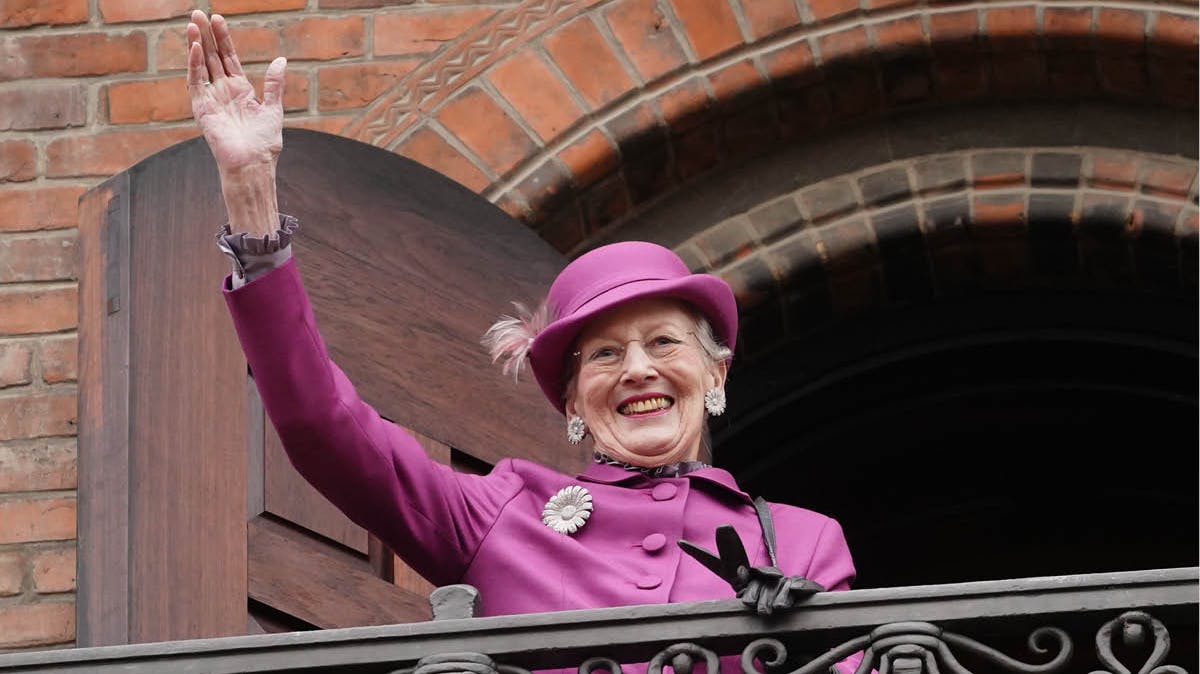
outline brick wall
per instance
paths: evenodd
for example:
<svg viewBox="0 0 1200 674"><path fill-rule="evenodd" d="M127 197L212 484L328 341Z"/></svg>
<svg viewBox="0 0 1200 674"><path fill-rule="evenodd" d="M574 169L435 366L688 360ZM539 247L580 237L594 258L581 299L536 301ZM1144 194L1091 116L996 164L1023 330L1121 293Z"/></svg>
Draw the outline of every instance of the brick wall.
<svg viewBox="0 0 1200 674"><path fill-rule="evenodd" d="M259 81L268 61L282 53L290 61L285 103L289 125L335 132L361 108L461 33L514 3L334 0L6 0L0 3L0 160L0 650L70 646L74 638L76 505L77 323L76 242L77 200L85 190L158 150L196 135L183 83L185 16L195 7L227 15L246 68Z"/></svg>
<svg viewBox="0 0 1200 674"><path fill-rule="evenodd" d="M289 125L342 134L416 158L485 195L566 251L697 176L775 145L825 133L838 121L906 108L1021 98L1110 99L1195 108L1197 8L1193 0L1136 0L1084 7L1066 1L989 3L963 0L328 0L5 0L0 3L0 492L0 650L71 645L73 637L76 446L76 203L84 190L161 148L194 136L183 79L185 15L194 7L227 15L247 71L257 80L274 55L290 58L285 106Z"/></svg>

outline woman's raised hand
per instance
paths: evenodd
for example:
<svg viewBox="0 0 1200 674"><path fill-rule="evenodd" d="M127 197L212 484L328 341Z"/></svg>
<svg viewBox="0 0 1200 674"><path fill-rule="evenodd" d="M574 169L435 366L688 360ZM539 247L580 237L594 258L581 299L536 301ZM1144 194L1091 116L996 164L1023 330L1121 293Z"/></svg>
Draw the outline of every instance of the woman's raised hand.
<svg viewBox="0 0 1200 674"><path fill-rule="evenodd" d="M268 67L264 79L262 101L257 99L252 85L247 78L238 59L228 25L222 16L215 14L210 19L202 10L192 11L186 34L189 51L187 85L194 117L199 124L224 179L258 165L274 166L282 147L283 108L282 103L286 59L278 56Z"/></svg>
<svg viewBox="0 0 1200 674"><path fill-rule="evenodd" d="M216 161L229 220L233 232L247 232L255 236L272 234L278 225L275 177L275 166L282 148L283 107L282 102L286 59L277 57L269 66L264 77L263 98L259 101L239 62L227 24L221 15L214 14L210 21L203 11L196 10L191 15L186 33L189 52L187 82L193 113Z"/></svg>

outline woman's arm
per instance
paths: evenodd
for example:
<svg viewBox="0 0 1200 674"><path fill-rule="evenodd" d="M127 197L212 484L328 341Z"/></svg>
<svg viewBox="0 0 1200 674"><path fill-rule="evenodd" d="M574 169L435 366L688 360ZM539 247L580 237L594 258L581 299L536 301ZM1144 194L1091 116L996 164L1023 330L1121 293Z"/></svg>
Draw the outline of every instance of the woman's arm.
<svg viewBox="0 0 1200 674"><path fill-rule="evenodd" d="M461 475L429 459L413 437L381 417L359 397L341 370L332 363L320 336L294 260L283 255L278 268L249 283L228 281L224 294L266 411L298 472L357 523L378 536L426 578L437 584L456 582L504 506L522 486L516 474L502 468L487 477ZM281 225L276 202L275 166L282 147L284 58L276 58L265 73L263 100L258 100L241 67L224 18L195 11L188 26L188 85L193 111L216 160L232 233L250 240L278 237Z"/></svg>
<svg viewBox="0 0 1200 674"><path fill-rule="evenodd" d="M320 336L294 260L289 260L281 268L236 290L226 289L225 297L266 411L298 472L357 523L380 537L421 574L436 584L456 583L505 505L523 487L519 476L501 466L487 477L459 474L429 459L415 439L394 424L383 419L359 397L342 371L331 361Z"/></svg>

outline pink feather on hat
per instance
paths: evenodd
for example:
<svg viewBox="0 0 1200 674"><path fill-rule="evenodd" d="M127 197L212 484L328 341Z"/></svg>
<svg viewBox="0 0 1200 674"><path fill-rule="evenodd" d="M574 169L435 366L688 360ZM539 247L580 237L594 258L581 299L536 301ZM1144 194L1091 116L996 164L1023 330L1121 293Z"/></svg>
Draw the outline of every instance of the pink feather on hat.
<svg viewBox="0 0 1200 674"><path fill-rule="evenodd" d="M544 301L536 310L531 311L525 304L513 301L516 315L502 315L485 333L481 341L488 350L493 364L503 359L502 372L506 375L511 372L515 381L517 381L527 359L535 337L548 323L548 307Z"/></svg>

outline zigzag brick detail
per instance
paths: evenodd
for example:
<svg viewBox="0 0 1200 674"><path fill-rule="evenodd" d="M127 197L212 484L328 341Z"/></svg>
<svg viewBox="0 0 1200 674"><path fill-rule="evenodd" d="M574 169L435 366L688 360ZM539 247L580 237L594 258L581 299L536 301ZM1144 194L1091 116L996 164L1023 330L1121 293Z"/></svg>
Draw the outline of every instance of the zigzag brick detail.
<svg viewBox="0 0 1200 674"><path fill-rule="evenodd" d="M381 97L344 131L345 135L382 147L393 148L415 124L420 113L427 111L446 98L455 85L475 75L516 48L533 40L581 10L595 4L599 0L536 0L518 6L499 15L481 29L479 33L456 44L454 50L422 65L392 91Z"/></svg>

